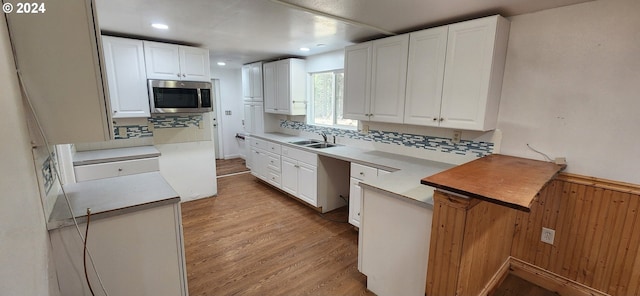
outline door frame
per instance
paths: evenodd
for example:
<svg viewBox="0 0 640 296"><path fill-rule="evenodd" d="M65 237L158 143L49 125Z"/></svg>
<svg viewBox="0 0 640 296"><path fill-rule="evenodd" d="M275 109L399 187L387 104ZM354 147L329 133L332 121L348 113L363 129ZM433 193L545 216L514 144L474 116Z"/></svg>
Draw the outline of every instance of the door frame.
<svg viewBox="0 0 640 296"><path fill-rule="evenodd" d="M213 136L212 134L213 139L216 143L214 144L215 148L215 159L224 159L224 145L223 123L221 119L223 115L222 112L222 108L220 86L220 80L215 78L211 79L211 80L214 91L215 111L216 121L217 127L211 127L215 130L212 130Z"/></svg>

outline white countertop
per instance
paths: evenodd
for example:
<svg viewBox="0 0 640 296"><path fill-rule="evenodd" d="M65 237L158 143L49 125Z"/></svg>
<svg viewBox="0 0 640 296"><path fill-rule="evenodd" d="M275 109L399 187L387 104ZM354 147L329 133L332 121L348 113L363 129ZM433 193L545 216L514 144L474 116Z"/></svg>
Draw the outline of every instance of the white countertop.
<svg viewBox="0 0 640 296"><path fill-rule="evenodd" d="M160 156L160 151L153 146L136 146L138 147L133 147L110 149L97 150L76 152L73 156L73 165L76 166L110 162L155 157Z"/></svg>
<svg viewBox="0 0 640 296"><path fill-rule="evenodd" d="M301 140L306 138L278 133L265 133L263 134L252 134L250 137L254 137L307 151L313 152L321 156L326 156L357 163L394 172L380 177L373 183L360 182L361 186L374 190L380 191L423 207L433 207L433 187L420 184L422 178L435 174L455 166L451 164L383 152L340 145L333 147L321 149L316 149L288 143L294 141Z"/></svg>
<svg viewBox="0 0 640 296"><path fill-rule="evenodd" d="M79 223L86 222L86 209L91 207L91 219L99 219L123 214L158 206L180 202L180 197L158 172L151 172L125 176L101 179L63 185L69 199L73 213ZM57 198L47 225L49 230L66 226L73 225L73 221L62 192Z"/></svg>

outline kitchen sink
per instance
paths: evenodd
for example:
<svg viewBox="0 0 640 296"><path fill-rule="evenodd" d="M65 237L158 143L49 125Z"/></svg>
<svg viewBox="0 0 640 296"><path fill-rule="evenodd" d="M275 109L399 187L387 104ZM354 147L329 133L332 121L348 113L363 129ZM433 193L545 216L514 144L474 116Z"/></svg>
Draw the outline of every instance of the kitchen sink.
<svg viewBox="0 0 640 296"><path fill-rule="evenodd" d="M299 141L289 142L289 143L297 145L301 145L318 144L323 144L319 141L315 140L303 140Z"/></svg>
<svg viewBox="0 0 640 296"><path fill-rule="evenodd" d="M308 145L306 147L318 149L328 148L337 146L337 145L329 143L318 143L314 144Z"/></svg>

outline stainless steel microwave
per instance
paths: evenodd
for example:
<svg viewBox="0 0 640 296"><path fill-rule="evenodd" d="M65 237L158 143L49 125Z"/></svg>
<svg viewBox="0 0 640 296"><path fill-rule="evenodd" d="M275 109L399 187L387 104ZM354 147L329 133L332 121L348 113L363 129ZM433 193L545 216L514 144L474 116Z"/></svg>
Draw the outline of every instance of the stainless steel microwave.
<svg viewBox="0 0 640 296"><path fill-rule="evenodd" d="M212 87L211 83L207 82L181 81L159 80L148 80L148 88L149 90L151 113L201 113L213 111L212 104L212 94L211 96Z"/></svg>

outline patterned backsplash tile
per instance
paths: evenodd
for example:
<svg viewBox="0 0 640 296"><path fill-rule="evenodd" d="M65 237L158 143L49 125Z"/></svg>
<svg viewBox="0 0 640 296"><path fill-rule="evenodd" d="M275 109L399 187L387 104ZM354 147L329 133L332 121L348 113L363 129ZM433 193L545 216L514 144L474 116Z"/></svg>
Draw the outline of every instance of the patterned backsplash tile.
<svg viewBox="0 0 640 296"><path fill-rule="evenodd" d="M129 139L138 138L153 137L153 132L150 126L154 129L172 128L176 128L199 127L203 119L203 114L180 114L178 115L155 115L152 117L148 118L147 124L139 125L114 125L114 129L115 139Z"/></svg>
<svg viewBox="0 0 640 296"><path fill-rule="evenodd" d="M482 157L493 153L494 144L490 142L479 142L467 140L462 140L458 143L453 143L452 139L412 134L374 130L370 130L368 134L364 134L357 131L310 125L301 122L286 120L281 120L279 125L283 128L298 130L315 133L325 132L327 135L350 138L353 139L399 145L416 148L455 154L462 155L473 155L477 157Z"/></svg>

